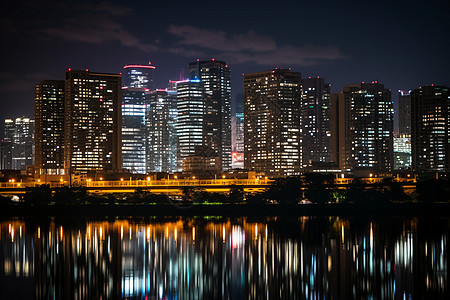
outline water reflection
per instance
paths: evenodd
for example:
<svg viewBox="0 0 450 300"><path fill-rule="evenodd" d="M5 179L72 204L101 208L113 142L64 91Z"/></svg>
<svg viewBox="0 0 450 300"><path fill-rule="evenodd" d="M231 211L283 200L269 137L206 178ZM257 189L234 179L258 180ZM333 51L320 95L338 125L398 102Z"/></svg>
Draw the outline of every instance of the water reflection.
<svg viewBox="0 0 450 300"><path fill-rule="evenodd" d="M5 291L8 283L9 298L22 298L27 291L37 299L109 299L113 298L136 299L333 299L422 299L426 294L429 299L445 298L449 297L448 280L448 219L397 218L375 221L334 217L318 218L301 217L297 219L264 218L259 220L247 218L225 219L198 218L144 219L75 222L24 220L4 221L0 223L0 290ZM32 280L34 287L22 284L24 279Z"/></svg>

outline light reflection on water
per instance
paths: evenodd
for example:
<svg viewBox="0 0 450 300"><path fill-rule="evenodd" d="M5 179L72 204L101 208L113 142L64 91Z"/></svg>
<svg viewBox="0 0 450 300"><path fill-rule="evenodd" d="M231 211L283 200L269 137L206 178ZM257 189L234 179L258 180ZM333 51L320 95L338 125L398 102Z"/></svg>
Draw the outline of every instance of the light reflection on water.
<svg viewBox="0 0 450 300"><path fill-rule="evenodd" d="M6 298L19 299L29 296L39 299L107 299L116 298L139 299L380 299L421 299L426 295L435 299L448 297L448 239L449 219L399 218L376 220L347 219L336 217L301 217L296 219L274 218L217 218L131 219L127 220L70 222L26 220L0 221L0 290Z"/></svg>

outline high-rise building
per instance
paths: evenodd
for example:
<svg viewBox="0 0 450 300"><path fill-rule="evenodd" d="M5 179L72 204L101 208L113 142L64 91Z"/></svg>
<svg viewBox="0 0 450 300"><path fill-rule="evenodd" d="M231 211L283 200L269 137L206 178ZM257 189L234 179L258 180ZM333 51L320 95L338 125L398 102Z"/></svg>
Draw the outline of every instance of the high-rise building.
<svg viewBox="0 0 450 300"><path fill-rule="evenodd" d="M400 138L394 137L394 142L393 146L394 152L394 170L411 170L411 139L409 138Z"/></svg>
<svg viewBox="0 0 450 300"><path fill-rule="evenodd" d="M244 111L243 94L239 94L236 100L235 111L235 115L233 118L233 139L232 164L232 168L244 168Z"/></svg>
<svg viewBox="0 0 450 300"><path fill-rule="evenodd" d="M244 74L244 90L245 142L244 160L245 168L252 169L257 172L262 172L271 177L276 177L294 175L299 173L301 164L301 139L300 116L302 88L301 83L301 74L287 69L276 69L270 71L248 74Z"/></svg>
<svg viewBox="0 0 450 300"><path fill-rule="evenodd" d="M145 88L122 87L122 103L121 107L122 113L122 167L129 170L131 173L142 174L146 174L146 146L145 123L145 112L146 108L145 99Z"/></svg>
<svg viewBox="0 0 450 300"><path fill-rule="evenodd" d="M330 84L325 83L324 78L312 78L302 79L303 91L301 113L302 137L302 153L303 165L306 166L319 162L324 163L330 162L330 141L331 137L330 128Z"/></svg>
<svg viewBox="0 0 450 300"><path fill-rule="evenodd" d="M87 71L77 71L69 69L66 73L65 90L65 133L64 151L65 169L71 174L78 172L85 173L92 171L120 170L122 165L121 148L121 102L122 98L121 87L121 74L98 73Z"/></svg>
<svg viewBox="0 0 450 300"><path fill-rule="evenodd" d="M154 74L156 67L149 62L149 65L142 65L138 64L128 65L124 66L124 69L122 75L122 82L124 86L131 88L146 88L150 90L154 88Z"/></svg>
<svg viewBox="0 0 450 300"><path fill-rule="evenodd" d="M36 85L35 90L35 168L38 176L43 174L56 175L64 175L64 109L64 94L65 80L46 80Z"/></svg>
<svg viewBox="0 0 450 300"><path fill-rule="evenodd" d="M154 83L154 74L156 67L150 64L144 65L137 64L124 66L122 74L122 81L123 85L122 94L122 156L123 168L130 170L131 173L146 174L146 141L147 139L145 125L146 102L145 95L146 91L153 89Z"/></svg>
<svg viewBox="0 0 450 300"><path fill-rule="evenodd" d="M385 86L375 81L371 83L354 84L345 86L342 92L338 94L333 94L331 98L331 131L332 139L331 143L332 151L332 161L338 163L341 170L351 171L360 170L368 170L382 172L390 171L393 167L393 108L390 90L383 88Z"/></svg>
<svg viewBox="0 0 450 300"><path fill-rule="evenodd" d="M204 91L203 136L203 145L210 147L220 154L222 161L222 169L227 170L231 168L231 80L230 69L225 62L212 59L209 61L197 61L189 64L189 79L200 79L203 85Z"/></svg>
<svg viewBox="0 0 450 300"><path fill-rule="evenodd" d="M9 119L5 119L4 128L4 137L1 144L2 162L1 164L3 169L26 170L26 165L34 165L34 120L29 118L21 117L23 118Z"/></svg>
<svg viewBox="0 0 450 300"><path fill-rule="evenodd" d="M234 151L238 152L239 153L243 153L244 151L244 106L243 99L239 99L241 100L236 103L235 122L235 147Z"/></svg>
<svg viewBox="0 0 450 300"><path fill-rule="evenodd" d="M177 168L180 172L182 170L183 160L187 157L195 154L195 147L203 145L204 92L203 83L198 79L191 80L185 80L177 83L177 116L176 129L178 140L178 157Z"/></svg>
<svg viewBox="0 0 450 300"><path fill-rule="evenodd" d="M450 93L448 87L431 85L422 87L411 92L411 128L412 150L412 163L414 171L423 172L429 171L436 172L450 172Z"/></svg>
<svg viewBox="0 0 450 300"><path fill-rule="evenodd" d="M398 121L399 119L398 128L398 137L403 138L409 138L411 135L411 94L410 96L411 91L407 91L399 90L398 97L399 97L398 108Z"/></svg>
<svg viewBox="0 0 450 300"><path fill-rule="evenodd" d="M146 113L147 150L147 172L175 172L177 165L177 137L176 133L177 111L177 95L176 91L163 89L147 92L146 97L147 108Z"/></svg>

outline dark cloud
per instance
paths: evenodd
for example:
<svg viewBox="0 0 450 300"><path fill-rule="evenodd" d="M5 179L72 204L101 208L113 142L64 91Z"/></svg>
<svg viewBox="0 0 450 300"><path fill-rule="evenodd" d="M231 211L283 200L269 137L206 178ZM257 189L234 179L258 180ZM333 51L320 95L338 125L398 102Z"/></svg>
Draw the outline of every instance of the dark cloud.
<svg viewBox="0 0 450 300"><path fill-rule="evenodd" d="M278 65L276 64L307 66L317 64L323 61L332 60L343 59L344 57L338 48L333 46L306 45L301 47L292 46L290 45L278 46L273 38L250 31L242 34L228 35L222 31L203 29L191 26L182 26L170 25L168 31L173 35L179 38L178 44L204 49L213 50L217 52L218 56L232 63L253 63L263 65ZM190 56L199 56L202 51L189 49L189 52L182 47L172 48L170 52L181 55Z"/></svg>
<svg viewBox="0 0 450 300"><path fill-rule="evenodd" d="M260 35L252 31L241 34L228 36L225 32L207 29L202 29L191 26L182 26L170 25L168 31L181 39L179 43L184 45L195 46L224 51L239 51L246 50L259 52L260 51L270 51L276 49L276 45L273 39L267 36Z"/></svg>
<svg viewBox="0 0 450 300"><path fill-rule="evenodd" d="M137 48L145 52L156 51L155 45L142 42L139 38L129 31L118 21L113 17L128 15L131 11L131 9L108 3L102 3L94 5L83 4L80 7L82 11L74 17L65 19L63 26L53 27L47 28L42 31L49 36L56 36L64 40L98 44L113 42L118 42L124 46Z"/></svg>
<svg viewBox="0 0 450 300"><path fill-rule="evenodd" d="M52 78L52 76L48 74L44 73L29 73L31 74L26 73L21 76L17 76L7 72L2 72L0 75L1 82L0 85L0 90L3 92L21 92L25 90L33 90L36 84L44 80Z"/></svg>

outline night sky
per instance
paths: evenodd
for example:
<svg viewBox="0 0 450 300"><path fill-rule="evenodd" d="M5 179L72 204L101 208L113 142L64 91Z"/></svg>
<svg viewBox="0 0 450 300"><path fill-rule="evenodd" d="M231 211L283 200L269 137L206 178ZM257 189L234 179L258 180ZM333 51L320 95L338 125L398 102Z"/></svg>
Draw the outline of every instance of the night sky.
<svg viewBox="0 0 450 300"><path fill-rule="evenodd" d="M301 72L303 77L322 76L332 85L332 92L338 92L345 84L377 80L392 90L393 100L397 99L397 89L412 89L429 83L450 85L449 4L445 0L419 1L242 1L54 1L8 1L2 7L0 12L1 52L0 87L0 136L3 136L3 118L23 116L34 117L34 85L44 79L64 79L66 69L88 69L92 71L120 73L125 64L152 62L156 67L156 87L165 88L169 79L179 79L182 69L186 69L188 63L197 59L205 60L213 58L226 61L232 69L232 87L234 96L242 91L242 73L262 71L274 68L290 67L295 71Z"/></svg>

